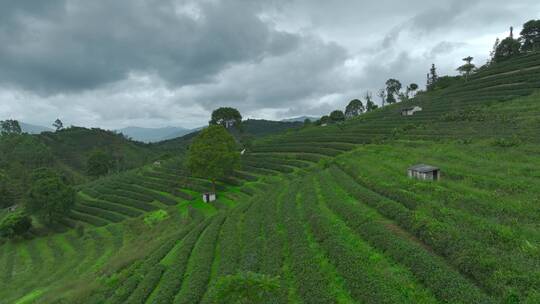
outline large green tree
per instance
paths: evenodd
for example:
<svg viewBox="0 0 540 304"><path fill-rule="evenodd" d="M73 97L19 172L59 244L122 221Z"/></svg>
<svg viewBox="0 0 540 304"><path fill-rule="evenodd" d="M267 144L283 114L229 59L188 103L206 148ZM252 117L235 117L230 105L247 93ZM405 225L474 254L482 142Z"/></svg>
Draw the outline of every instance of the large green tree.
<svg viewBox="0 0 540 304"><path fill-rule="evenodd" d="M365 109L364 105L361 100L357 99L355 99L350 101L345 110L345 116L346 118L350 118L355 117L361 114L365 111Z"/></svg>
<svg viewBox="0 0 540 304"><path fill-rule="evenodd" d="M0 121L0 132L3 134L21 134L22 130L18 121L17 120L7 119L9 120Z"/></svg>
<svg viewBox="0 0 540 304"><path fill-rule="evenodd" d="M521 45L519 41L510 36L502 40L497 47L497 48L495 52L494 61L497 62L501 62L520 54Z"/></svg>
<svg viewBox="0 0 540 304"><path fill-rule="evenodd" d="M213 111L212 114L211 119L209 123L212 125L221 125L227 128L233 126L239 127L242 121L242 117L240 113L237 109L229 107L222 107Z"/></svg>
<svg viewBox="0 0 540 304"><path fill-rule="evenodd" d="M222 125L211 125L200 132L188 149L187 165L193 175L208 178L212 183L213 190L215 193L215 184L217 180L223 178L232 173L239 162L240 154L237 149L235 140Z"/></svg>
<svg viewBox="0 0 540 304"><path fill-rule="evenodd" d="M474 70L476 67L473 63L472 65L472 61L474 58L470 56L461 59L466 63L461 66L457 68L457 71L461 73L465 78L467 80L469 76Z"/></svg>
<svg viewBox="0 0 540 304"><path fill-rule="evenodd" d="M71 209L75 201L75 190L65 183L59 175L50 169L41 168L34 171L31 178L31 185L26 202L26 208L29 213L33 214L49 223L57 221L66 215Z"/></svg>
<svg viewBox="0 0 540 304"><path fill-rule="evenodd" d="M340 122L345 120L345 116L342 110L336 110L331 112L329 117L332 122Z"/></svg>
<svg viewBox="0 0 540 304"><path fill-rule="evenodd" d="M53 123L52 125L56 130L57 131L61 130L62 128L63 130L63 123L58 117Z"/></svg>
<svg viewBox="0 0 540 304"><path fill-rule="evenodd" d="M531 20L525 23L521 32L520 31L521 38L520 36L520 41L522 44L522 52L540 51L540 19L538 20Z"/></svg>
<svg viewBox="0 0 540 304"><path fill-rule="evenodd" d="M388 79L386 82L386 87L387 97L386 101L390 104L397 102L395 96L398 95L402 87L402 86L401 82L395 79Z"/></svg>
<svg viewBox="0 0 540 304"><path fill-rule="evenodd" d="M87 160L87 174L91 176L96 177L102 176L108 174L114 165L114 160L111 154L108 153L101 150L94 150L90 155Z"/></svg>
<svg viewBox="0 0 540 304"><path fill-rule="evenodd" d="M15 236L23 234L29 230L32 226L31 219L22 211L14 211L16 212L11 212L5 216L0 220L0 237L12 238Z"/></svg>

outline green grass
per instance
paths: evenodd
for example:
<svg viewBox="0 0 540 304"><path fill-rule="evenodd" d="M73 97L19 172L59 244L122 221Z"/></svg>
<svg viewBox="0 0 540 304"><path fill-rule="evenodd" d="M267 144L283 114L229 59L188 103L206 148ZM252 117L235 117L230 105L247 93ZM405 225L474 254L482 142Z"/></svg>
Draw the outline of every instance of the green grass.
<svg viewBox="0 0 540 304"><path fill-rule="evenodd" d="M210 181L188 175L179 157L164 162L161 168L146 167L97 180L80 186L76 211L70 217L84 224L84 231L72 229L62 234L10 241L0 245L0 303L81 303L212 303L212 289L221 277L243 271L251 271L278 277L281 286L274 298L265 299L267 303L540 303L540 199L540 156L540 103L538 70L529 68L540 66L540 54L532 54L483 70L466 82L459 81L447 88L423 94L405 104L392 105L338 125L303 128L259 139L243 157L243 166L234 176L218 182L218 202L207 204L202 201L201 193L210 190ZM417 163L428 163L442 168L442 180L435 182L413 180L407 177L406 168ZM408 105L420 105L425 109L412 117L400 117L399 110Z"/></svg>

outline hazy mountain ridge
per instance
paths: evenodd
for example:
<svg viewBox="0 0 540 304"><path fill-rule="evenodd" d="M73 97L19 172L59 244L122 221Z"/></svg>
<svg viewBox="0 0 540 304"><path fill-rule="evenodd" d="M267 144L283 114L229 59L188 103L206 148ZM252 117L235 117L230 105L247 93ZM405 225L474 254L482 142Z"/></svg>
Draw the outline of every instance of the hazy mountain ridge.
<svg viewBox="0 0 540 304"><path fill-rule="evenodd" d="M116 131L121 133L137 141L148 143L161 141L171 139L185 135L192 132L194 130L180 127L172 127L168 126L170 127L156 128L132 127L128 127L116 130Z"/></svg>

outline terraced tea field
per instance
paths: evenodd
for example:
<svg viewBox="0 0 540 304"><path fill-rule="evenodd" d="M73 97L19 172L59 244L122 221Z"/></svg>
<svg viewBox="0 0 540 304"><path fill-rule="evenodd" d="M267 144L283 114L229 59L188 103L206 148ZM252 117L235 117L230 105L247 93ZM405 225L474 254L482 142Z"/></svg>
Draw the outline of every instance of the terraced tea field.
<svg viewBox="0 0 540 304"><path fill-rule="evenodd" d="M466 82L437 92L424 94L405 104L393 105L338 125L305 128L258 140L242 158L241 167L231 176L218 183L218 201L208 204L202 202L201 193L211 188L209 181L189 175L180 157L95 181L78 187L76 207L62 224L66 232L25 240L8 241L0 246L0 303L220 303L215 297L215 285L225 276L249 271L275 277L280 287L265 303L540 303L540 138L539 74L540 54L532 54L480 72ZM407 167L419 163L437 165L442 170L442 180L435 182L408 179ZM412 117L401 117L399 111L407 105L420 105L425 109Z"/></svg>

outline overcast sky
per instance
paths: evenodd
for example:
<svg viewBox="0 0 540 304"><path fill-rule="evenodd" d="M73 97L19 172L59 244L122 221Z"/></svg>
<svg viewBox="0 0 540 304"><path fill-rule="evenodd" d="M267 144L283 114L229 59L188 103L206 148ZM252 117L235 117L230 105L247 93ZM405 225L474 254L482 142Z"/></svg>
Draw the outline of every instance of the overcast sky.
<svg viewBox="0 0 540 304"><path fill-rule="evenodd" d="M195 127L206 124L212 110L221 106L237 107L246 118L279 119L302 115L319 115L344 108L348 101L383 87L387 78L396 78L405 84L415 82L424 88L426 75L432 62L436 64L440 74L454 74L463 57L474 56L476 64L484 64L496 37L506 37L512 24L518 34L524 21L540 17L540 0L452 0L440 1L418 0L408 1L390 0L366 1L344 0L78 0L54 0L42 1L0 0L0 118L13 118L29 123L49 125L58 117L67 125L96 126L107 128L134 126L152 127L171 126Z"/></svg>

